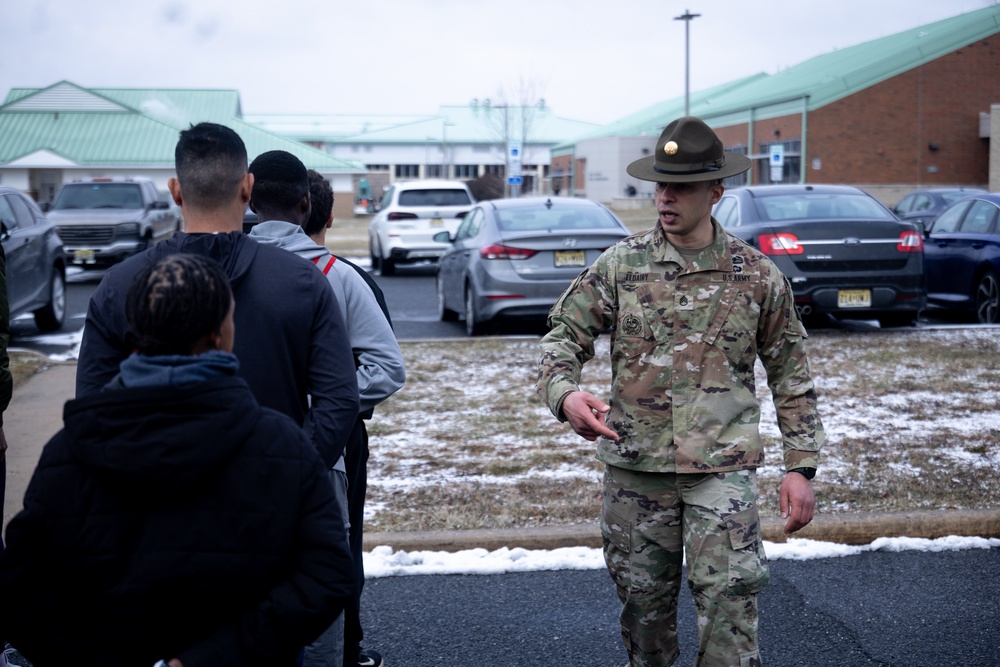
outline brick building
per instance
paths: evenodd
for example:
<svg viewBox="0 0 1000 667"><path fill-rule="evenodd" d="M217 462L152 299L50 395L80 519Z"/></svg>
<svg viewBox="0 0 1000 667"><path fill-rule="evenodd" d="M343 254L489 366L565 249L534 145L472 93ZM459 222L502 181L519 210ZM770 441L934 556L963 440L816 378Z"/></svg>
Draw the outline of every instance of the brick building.
<svg viewBox="0 0 1000 667"><path fill-rule="evenodd" d="M727 185L782 183L836 183L858 185L891 205L909 189L926 186L964 185L1000 189L1000 156L990 154L1000 150L990 142L995 103L1000 103L1000 6L992 6L820 56L772 75L759 74L690 96L690 113L712 125L729 150L749 155L755 168ZM601 201L618 200L631 185L639 197L652 195L652 185L626 176L625 165L651 151L663 126L684 113L684 98L666 101L577 140L554 148L550 174L572 193Z"/></svg>

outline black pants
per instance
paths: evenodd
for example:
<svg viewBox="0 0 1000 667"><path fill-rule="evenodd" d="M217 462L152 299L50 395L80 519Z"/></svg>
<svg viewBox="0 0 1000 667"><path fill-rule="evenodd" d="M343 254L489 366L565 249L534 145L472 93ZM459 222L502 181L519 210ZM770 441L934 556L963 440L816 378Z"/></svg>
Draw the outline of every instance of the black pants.
<svg viewBox="0 0 1000 667"><path fill-rule="evenodd" d="M349 543L354 563L357 587L354 599L348 602L344 610L344 667L357 667L360 645L364 636L360 618L360 600L364 584L363 547L363 527L364 509L367 487L367 464L369 457L368 436L364 420L358 419L352 432L346 450L345 461L348 485L348 509L350 526Z"/></svg>

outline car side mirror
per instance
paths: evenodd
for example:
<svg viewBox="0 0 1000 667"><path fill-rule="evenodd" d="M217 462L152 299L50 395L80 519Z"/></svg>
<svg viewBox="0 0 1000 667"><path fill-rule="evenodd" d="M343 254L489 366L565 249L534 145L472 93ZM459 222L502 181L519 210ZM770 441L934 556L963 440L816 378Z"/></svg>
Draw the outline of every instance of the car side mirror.
<svg viewBox="0 0 1000 667"><path fill-rule="evenodd" d="M0 221L0 241L7 241L11 236L6 222Z"/></svg>
<svg viewBox="0 0 1000 667"><path fill-rule="evenodd" d="M169 205L166 201L162 200L158 200L153 202L150 208L158 210L165 210L169 209Z"/></svg>
<svg viewBox="0 0 1000 667"><path fill-rule="evenodd" d="M449 231L442 231L435 234L432 238L432 240L438 243L452 243L454 239L453 239Z"/></svg>
<svg viewBox="0 0 1000 667"><path fill-rule="evenodd" d="M52 206L51 202L41 202L40 204L39 202L39 207L42 212L45 213L49 212L51 210Z"/></svg>

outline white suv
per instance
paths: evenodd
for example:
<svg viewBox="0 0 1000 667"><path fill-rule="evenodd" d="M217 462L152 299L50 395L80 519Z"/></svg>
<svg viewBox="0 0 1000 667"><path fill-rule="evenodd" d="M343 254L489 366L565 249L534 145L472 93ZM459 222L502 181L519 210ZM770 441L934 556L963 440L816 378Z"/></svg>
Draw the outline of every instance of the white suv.
<svg viewBox="0 0 1000 667"><path fill-rule="evenodd" d="M398 264L439 259L451 245L432 240L436 233L447 230L452 236L464 217L476 203L465 182L446 180L423 180L410 182L398 182L391 185L382 200L380 209L369 225L369 244L372 268L380 270L382 275L393 275Z"/></svg>

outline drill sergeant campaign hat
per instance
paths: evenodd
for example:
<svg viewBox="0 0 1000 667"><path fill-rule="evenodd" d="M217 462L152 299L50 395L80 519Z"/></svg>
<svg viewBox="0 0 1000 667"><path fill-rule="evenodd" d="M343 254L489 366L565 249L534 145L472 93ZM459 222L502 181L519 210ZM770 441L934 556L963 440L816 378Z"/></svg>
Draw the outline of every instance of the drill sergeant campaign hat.
<svg viewBox="0 0 1000 667"><path fill-rule="evenodd" d="M743 155L725 152L721 141L710 127L697 117L687 116L673 121L667 125L658 139L654 153L629 164L626 170L628 174L641 180L668 183L698 182L722 179L745 172L751 168L751 160Z"/></svg>

